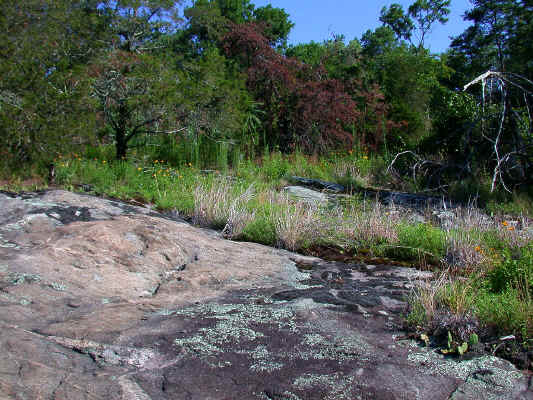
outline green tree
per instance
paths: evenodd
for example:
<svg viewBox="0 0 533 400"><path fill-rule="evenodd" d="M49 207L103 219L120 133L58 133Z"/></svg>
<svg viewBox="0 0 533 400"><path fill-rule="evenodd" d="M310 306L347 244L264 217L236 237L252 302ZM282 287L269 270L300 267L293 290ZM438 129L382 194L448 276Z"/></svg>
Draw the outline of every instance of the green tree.
<svg viewBox="0 0 533 400"><path fill-rule="evenodd" d="M409 15L405 13L402 5L394 3L388 7L383 7L381 11L380 20L383 24L391 29L395 33L398 38L408 40L406 41L411 41L412 33L413 35L414 24L412 20Z"/></svg>
<svg viewBox="0 0 533 400"><path fill-rule="evenodd" d="M143 135L173 132L178 124L177 118L175 99L177 88L172 69L166 64L160 44L165 42L159 40L163 36L174 32L177 20L178 2L167 0L154 0L136 1L132 0L115 2L107 1L99 5L99 9L109 18L110 39L103 55L91 64L91 96L97 100L98 110L102 117L104 124L100 132L109 134L115 142L117 159L125 158L130 143L139 136Z"/></svg>
<svg viewBox="0 0 533 400"><path fill-rule="evenodd" d="M3 1L1 5L0 20L0 73L2 77L0 84L0 142L7 155L2 161L11 160L14 165L24 162L34 162L47 157L60 149L64 150L73 143L82 143L86 141L88 128L94 120L89 109L84 104L83 99L87 91L86 81L82 78L86 62L102 49L106 38L107 16L99 9L97 1L66 1L22 0L15 3Z"/></svg>
<svg viewBox="0 0 533 400"><path fill-rule="evenodd" d="M264 7L255 8L253 15L255 21L264 24L264 28L263 33L273 46L284 48L287 46L287 42L288 36L294 25L289 19L289 15L281 8L272 7L270 4Z"/></svg>
<svg viewBox="0 0 533 400"><path fill-rule="evenodd" d="M472 0L473 8L466 13L464 18L473 24L460 35L453 39L450 56L453 61L457 60L456 66L460 70L466 71L472 78L489 69L514 72L532 78L533 67L531 61L531 52L533 45L530 40L524 38L530 38L533 33L533 2L526 0ZM460 62L466 63L461 69Z"/></svg>
<svg viewBox="0 0 533 400"><path fill-rule="evenodd" d="M294 24L289 20L289 16L284 9L272 7L271 5L256 8L249 0L196 0L191 7L185 9L184 13L187 19L187 26L185 33L187 44L194 43L201 49L214 45L219 45L221 37L229 31L233 24L252 23L258 23L262 25L264 34L272 46L285 47L288 36Z"/></svg>
<svg viewBox="0 0 533 400"><path fill-rule="evenodd" d="M374 32L368 31L362 36L362 78L369 83L378 83L385 95L386 102L390 105L390 117L398 123L402 123L400 129L394 129L387 141L390 150L404 150L408 148L414 148L422 139L430 134L433 126L433 105L439 104L434 101L434 96L441 96L444 89L441 82L451 73L442 60L430 54L428 50L415 48L400 40L390 26L380 26Z"/></svg>
<svg viewBox="0 0 533 400"><path fill-rule="evenodd" d="M407 14L403 9L402 5L395 3L388 7L383 7L381 11L380 21L385 25L390 27L394 31L398 38L406 40L418 49L425 48L425 40L427 35L431 30L436 22L443 24L449 21L447 17L450 13L450 7L451 0L417 0L409 6ZM418 43L413 43L413 36L417 37Z"/></svg>

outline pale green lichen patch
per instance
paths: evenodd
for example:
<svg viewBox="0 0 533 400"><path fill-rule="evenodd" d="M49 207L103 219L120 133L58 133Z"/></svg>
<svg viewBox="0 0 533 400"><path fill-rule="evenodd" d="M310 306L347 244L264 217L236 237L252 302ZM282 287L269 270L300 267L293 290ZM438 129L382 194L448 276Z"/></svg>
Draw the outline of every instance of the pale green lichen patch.
<svg viewBox="0 0 533 400"><path fill-rule="evenodd" d="M307 271L299 271L295 263L291 261L290 263L286 264L286 277L287 283L294 288L300 290L318 287L323 287L320 285L307 285L301 282L308 280L312 274Z"/></svg>
<svg viewBox="0 0 533 400"><path fill-rule="evenodd" d="M32 274L13 272L8 274L7 279L5 279L8 283L15 286L20 285L26 283L37 283L41 281L41 277L37 274Z"/></svg>
<svg viewBox="0 0 533 400"><path fill-rule="evenodd" d="M288 391L285 391L280 395L284 397L280 397L279 395L276 395L275 399L292 400L302 400L301 398L294 394ZM260 392L262 393L253 393L258 399L263 400L273 400L273 398L268 396L265 392Z"/></svg>
<svg viewBox="0 0 533 400"><path fill-rule="evenodd" d="M0 299L13 303L17 303L23 306L27 306L28 305L32 302L31 298L25 296L19 297L13 295L8 293L1 293L0 295Z"/></svg>
<svg viewBox="0 0 533 400"><path fill-rule="evenodd" d="M162 309L155 312L156 315L165 316L169 316L175 313L175 311L170 309Z"/></svg>
<svg viewBox="0 0 533 400"><path fill-rule="evenodd" d="M360 361L368 361L368 357L363 355L371 353L370 346L361 336L356 334L339 337L329 338L320 334L315 333L304 335L300 345L297 346L293 352L289 353L288 357L292 359L317 360L333 360L338 361L340 365L343 362L356 359Z"/></svg>
<svg viewBox="0 0 533 400"><path fill-rule="evenodd" d="M294 314L292 310L286 307L280 306L275 307L255 304L223 304L209 303L172 311L165 310L166 315L174 315L192 318L214 319L230 321L229 326L237 326L242 327L251 324L267 324L270 326L274 325L281 330L285 329L294 332L299 331L294 320L293 321Z"/></svg>
<svg viewBox="0 0 533 400"><path fill-rule="evenodd" d="M175 339L174 343L188 354L201 357L210 364L211 358L227 351L228 347L241 349L232 352L246 356L250 361L250 370L257 372L270 372L284 368L285 360L332 360L341 363L356 359L360 361L369 360L365 355L369 353L370 346L360 335L354 334L329 337L316 333L304 334L299 343L282 353L271 353L266 345L259 345L247 350L246 345L265 337L260 328L266 326L269 331L273 329L289 335L302 334L301 329L314 330L313 323L299 323L296 312L303 308L314 308L315 302L308 302L261 304L201 304L191 307L175 310L162 309L157 314L168 316L174 315L193 320L207 320L212 319L216 321L213 327L201 328L192 336Z"/></svg>
<svg viewBox="0 0 533 400"><path fill-rule="evenodd" d="M328 391L328 395L323 400L352 400L353 396L351 388L353 387L355 377L351 376L346 376L341 373L335 373L333 374L324 375L312 374L305 374L297 378L293 383L294 387L300 390L307 390L319 388Z"/></svg>
<svg viewBox="0 0 533 400"><path fill-rule="evenodd" d="M284 364L274 359L272 354L265 345L260 345L255 348L250 350L240 350L235 353L240 354L244 354L251 358L253 362L250 366L250 370L257 372L272 372L280 369L284 367Z"/></svg>
<svg viewBox="0 0 533 400"><path fill-rule="evenodd" d="M207 320L212 319L216 321L214 326L199 329L193 336L175 339L174 344L187 354L201 357L210 365L215 366L213 358L226 351L237 348L242 349L237 351L231 350L234 354L241 354L251 359L250 369L256 371L272 371L283 368L283 364L277 360L271 360L266 346L257 346L251 350L246 350L245 346L265 337L259 328L266 325L269 330L275 328L293 333L297 331L292 312L289 308L276 305L236 304L201 304L196 306L174 311L166 309L159 311L159 315L174 315L199 320Z"/></svg>
<svg viewBox="0 0 533 400"><path fill-rule="evenodd" d="M189 354L197 355L203 358L205 357L214 356L218 354L223 351L217 345L211 344L207 338L201 335L195 335L195 336L184 338L179 338L174 341L175 345L179 346Z"/></svg>
<svg viewBox="0 0 533 400"><path fill-rule="evenodd" d="M65 284L56 282L52 282L52 283L48 285L53 289L57 291L65 291L67 290L67 286Z"/></svg>
<svg viewBox="0 0 533 400"><path fill-rule="evenodd" d="M420 367L421 370L431 372L429 373L445 376L451 376L466 381L464 389L469 391L478 390L483 394L488 390L494 392L500 390L503 392L507 392L511 391L516 383L523 375L508 362L492 356L485 356L479 357L469 360L456 360L447 358L430 349L420 348L416 351L412 351L408 356L408 361ZM478 374L479 371L485 371L487 374ZM487 391L487 399L491 398ZM501 397L495 396L494 399Z"/></svg>
<svg viewBox="0 0 533 400"><path fill-rule="evenodd" d="M255 372L269 372L269 373L280 369L284 367L283 363L274 362L265 360L260 360L250 365L250 370L254 371Z"/></svg>

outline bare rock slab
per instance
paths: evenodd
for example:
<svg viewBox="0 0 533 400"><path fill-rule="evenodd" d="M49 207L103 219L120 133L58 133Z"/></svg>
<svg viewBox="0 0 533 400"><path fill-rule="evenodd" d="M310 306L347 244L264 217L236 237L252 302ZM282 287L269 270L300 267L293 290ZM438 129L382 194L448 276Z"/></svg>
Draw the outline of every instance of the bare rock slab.
<svg viewBox="0 0 533 400"><path fill-rule="evenodd" d="M330 263L251 243L237 243L222 239L218 233L193 227L178 218L119 202L61 190L21 195L0 193L0 399L21 399L293 399L533 399L530 379L505 361L490 356L459 361L446 358L409 340L397 340L403 335L400 318L405 306L405 296L416 281L431 279L429 274L387 265L366 266L355 264Z"/></svg>

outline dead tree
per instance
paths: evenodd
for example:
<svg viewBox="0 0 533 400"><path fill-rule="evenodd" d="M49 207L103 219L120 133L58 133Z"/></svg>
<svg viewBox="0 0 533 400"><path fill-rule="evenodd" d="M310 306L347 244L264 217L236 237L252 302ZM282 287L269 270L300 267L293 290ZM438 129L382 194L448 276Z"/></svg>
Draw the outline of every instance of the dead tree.
<svg viewBox="0 0 533 400"><path fill-rule="evenodd" d="M517 74L505 72L487 71L463 87L465 91L475 84L481 83L481 99L480 103L481 113L481 136L490 143L492 150L491 157L493 162L491 192L493 192L499 184L510 193L508 182L522 184L532 179L533 155L533 131L531 109L533 97L533 82L522 76Z"/></svg>
<svg viewBox="0 0 533 400"><path fill-rule="evenodd" d="M532 122L533 82L518 74L492 71L487 71L463 87L465 92L475 85L481 84L478 118L467 127L462 139L465 149L470 149L470 154L465 154L462 163L428 159L411 151L405 151L397 154L387 169L390 174L394 173L394 165L400 157L409 155L412 159L411 166L412 176L414 183L423 179L430 190L441 190L447 187L447 180L460 180L477 172L472 166L472 154L476 154L484 167L491 171L491 193L500 185L507 191L512 192L511 185L527 184L533 182L533 126Z"/></svg>

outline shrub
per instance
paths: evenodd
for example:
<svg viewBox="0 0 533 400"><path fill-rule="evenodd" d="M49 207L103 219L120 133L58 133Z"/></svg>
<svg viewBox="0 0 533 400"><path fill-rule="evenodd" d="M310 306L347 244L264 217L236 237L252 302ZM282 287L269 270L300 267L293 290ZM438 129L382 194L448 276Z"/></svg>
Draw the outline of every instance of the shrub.
<svg viewBox="0 0 533 400"><path fill-rule="evenodd" d="M514 289L520 291L523 297L533 297L533 245L528 246L520 249L505 249L501 259L494 268L488 275L491 291L495 293L501 293L509 289Z"/></svg>
<svg viewBox="0 0 533 400"><path fill-rule="evenodd" d="M516 289L509 287L497 294L487 290L480 290L476 295L475 309L477 316L482 323L500 335L515 334L521 335L523 340L533 337L533 301L530 299L525 300L522 293Z"/></svg>

